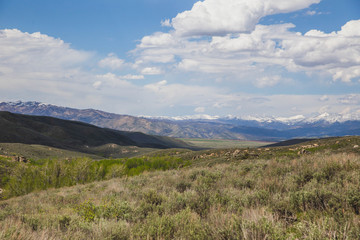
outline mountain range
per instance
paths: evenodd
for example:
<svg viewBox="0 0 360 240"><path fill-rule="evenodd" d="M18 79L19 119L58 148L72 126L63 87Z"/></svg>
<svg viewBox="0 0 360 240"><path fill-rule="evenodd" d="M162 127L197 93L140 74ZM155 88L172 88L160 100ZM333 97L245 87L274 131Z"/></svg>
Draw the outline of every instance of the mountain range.
<svg viewBox="0 0 360 240"><path fill-rule="evenodd" d="M57 148L86 153L97 153L93 150L104 145L127 146L146 148L162 149L171 148L192 148L181 140L162 136L153 136L138 132L129 132L97 127L86 123L75 121L65 120L57 118L42 116L33 116L0 111L0 143L18 143L43 145Z"/></svg>
<svg viewBox="0 0 360 240"><path fill-rule="evenodd" d="M324 113L310 118L306 118L301 115L288 118L266 117L265 118L253 117L240 118L238 117L213 117L205 115L199 116L195 118L187 117L168 118L164 117L138 117L126 115L115 114L93 109L78 109L58 106L36 102L0 102L0 111L6 111L14 113L42 116L47 116L59 118L67 120L79 121L95 125L100 127L124 131L140 132L148 134L182 138L232 139L247 140L278 141L295 138L310 138L351 135L360 135L360 117L352 115L341 115Z"/></svg>

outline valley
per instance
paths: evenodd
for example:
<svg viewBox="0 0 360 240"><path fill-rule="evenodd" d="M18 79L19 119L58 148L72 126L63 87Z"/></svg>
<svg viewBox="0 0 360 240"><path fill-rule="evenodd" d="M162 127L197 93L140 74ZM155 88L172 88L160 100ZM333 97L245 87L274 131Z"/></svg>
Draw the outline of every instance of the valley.
<svg viewBox="0 0 360 240"><path fill-rule="evenodd" d="M343 137L312 140L288 146L255 148L226 148L195 151L184 149L166 149L154 151L135 158L93 160L88 156L69 159L33 160L27 163L16 162L6 157L0 157L2 198L0 202L0 239L267 239L332 239L336 238L357 239L360 234L360 197L359 193L360 179L360 137Z"/></svg>
<svg viewBox="0 0 360 240"><path fill-rule="evenodd" d="M174 138L102 128L82 122L65 120L52 117L24 115L0 111L0 239L300 239L353 239L360 237L360 136L297 139L275 142L218 139Z"/></svg>
<svg viewBox="0 0 360 240"><path fill-rule="evenodd" d="M238 140L218 139L207 139L187 138L180 138L180 140L184 141L190 145L201 148L251 148L265 146L271 144L273 143L271 142L251 141L242 140Z"/></svg>
<svg viewBox="0 0 360 240"><path fill-rule="evenodd" d="M106 0L64 0L58 1L0 0L0 240L360 240L360 0L185 0Z"/></svg>

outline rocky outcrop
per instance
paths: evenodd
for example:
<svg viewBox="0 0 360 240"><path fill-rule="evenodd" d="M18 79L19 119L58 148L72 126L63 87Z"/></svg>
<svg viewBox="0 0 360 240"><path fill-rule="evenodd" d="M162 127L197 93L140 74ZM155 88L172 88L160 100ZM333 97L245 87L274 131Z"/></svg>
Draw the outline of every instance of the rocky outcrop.
<svg viewBox="0 0 360 240"><path fill-rule="evenodd" d="M26 158L21 156L13 156L11 157L13 161L27 163L30 161Z"/></svg>

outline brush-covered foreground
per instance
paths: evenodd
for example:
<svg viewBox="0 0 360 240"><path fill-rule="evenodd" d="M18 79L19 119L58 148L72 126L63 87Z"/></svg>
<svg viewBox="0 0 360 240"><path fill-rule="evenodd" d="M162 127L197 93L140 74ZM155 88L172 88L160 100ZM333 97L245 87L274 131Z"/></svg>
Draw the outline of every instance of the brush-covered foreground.
<svg viewBox="0 0 360 240"><path fill-rule="evenodd" d="M360 165L359 138L346 138L341 140L331 139L324 144L318 142L289 148L229 150L196 152L165 152L170 155L193 159L193 164L176 170L160 171L148 171L136 176L126 176L105 181L35 192L22 196L0 201L0 239L360 239Z"/></svg>

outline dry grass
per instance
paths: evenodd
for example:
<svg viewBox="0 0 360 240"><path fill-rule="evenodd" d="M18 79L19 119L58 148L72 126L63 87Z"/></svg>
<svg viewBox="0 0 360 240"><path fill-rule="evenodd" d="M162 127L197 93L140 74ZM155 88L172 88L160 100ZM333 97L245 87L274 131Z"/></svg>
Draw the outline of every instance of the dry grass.
<svg viewBox="0 0 360 240"><path fill-rule="evenodd" d="M64 188L37 192L0 202L0 239L179 239L360 239L360 157L356 154L323 154L303 155L298 158L280 157L272 159L246 159L213 165L161 172L147 172L135 177L127 177Z"/></svg>

